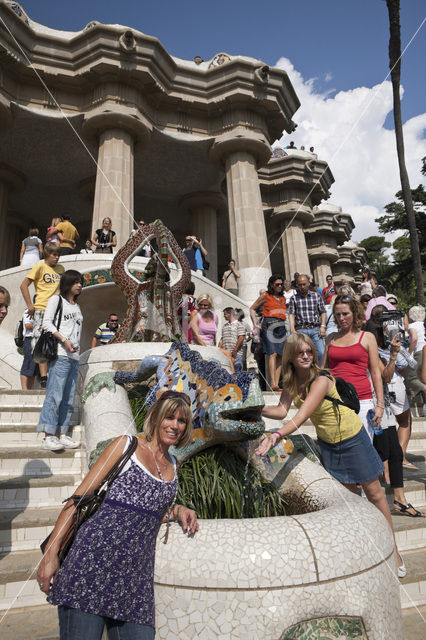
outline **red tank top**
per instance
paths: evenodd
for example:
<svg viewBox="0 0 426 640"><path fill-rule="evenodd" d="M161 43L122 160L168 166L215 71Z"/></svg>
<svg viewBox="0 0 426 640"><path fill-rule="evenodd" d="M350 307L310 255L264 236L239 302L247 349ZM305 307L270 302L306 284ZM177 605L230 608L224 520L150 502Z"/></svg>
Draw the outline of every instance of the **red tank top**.
<svg viewBox="0 0 426 640"><path fill-rule="evenodd" d="M367 375L369 357L367 349L360 343L365 332L362 332L359 340L355 345L340 347L335 345L331 342L328 349L328 362L330 371L334 377L340 377L354 385L358 393L359 399L369 399L373 397L370 381Z"/></svg>

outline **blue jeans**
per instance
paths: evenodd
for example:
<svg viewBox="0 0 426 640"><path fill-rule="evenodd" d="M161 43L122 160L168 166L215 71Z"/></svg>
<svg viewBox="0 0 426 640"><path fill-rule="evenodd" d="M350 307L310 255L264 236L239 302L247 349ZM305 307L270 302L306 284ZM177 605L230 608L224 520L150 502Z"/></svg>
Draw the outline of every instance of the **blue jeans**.
<svg viewBox="0 0 426 640"><path fill-rule="evenodd" d="M240 372L244 370L244 363L243 354L241 353L237 353L235 360L234 365L235 372Z"/></svg>
<svg viewBox="0 0 426 640"><path fill-rule="evenodd" d="M312 340L314 344L317 354L320 367L321 365L325 350L324 338L320 337L318 328L302 328L298 330L297 329L297 333L302 333L309 336Z"/></svg>
<svg viewBox="0 0 426 640"><path fill-rule="evenodd" d="M78 370L79 361L65 356L58 356L56 360L52 361L49 365L49 372L46 390L46 394L39 420L37 431L46 433L49 435L55 435L59 427L60 434L64 435L67 433L72 413Z"/></svg>
<svg viewBox="0 0 426 640"><path fill-rule="evenodd" d="M155 633L154 628L149 626L115 620L104 616L93 614L83 612L77 609L62 605L59 605L58 611L60 634L60 640L101 640L104 627L106 624L109 640L153 640Z"/></svg>

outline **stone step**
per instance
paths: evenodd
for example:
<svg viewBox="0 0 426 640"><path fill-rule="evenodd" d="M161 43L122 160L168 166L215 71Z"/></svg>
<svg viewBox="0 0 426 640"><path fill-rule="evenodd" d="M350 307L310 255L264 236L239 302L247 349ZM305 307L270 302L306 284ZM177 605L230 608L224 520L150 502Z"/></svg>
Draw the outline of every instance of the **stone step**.
<svg viewBox="0 0 426 640"><path fill-rule="evenodd" d="M403 636L402 640L424 640L426 633L426 605L418 607L412 607L404 609L402 613L403 629Z"/></svg>
<svg viewBox="0 0 426 640"><path fill-rule="evenodd" d="M24 509L28 506L33 507L55 507L61 504L61 502L72 494L81 481L81 475L73 474L75 475L60 475L36 477L32 476L20 476L4 480L0 480L0 510L9 509L16 509L20 508Z"/></svg>
<svg viewBox="0 0 426 640"><path fill-rule="evenodd" d="M406 552L403 555L403 559L407 568L407 576L400 580L401 594L401 602L402 608L410 608L415 606L426 605L426 546L419 549Z"/></svg>
<svg viewBox="0 0 426 640"><path fill-rule="evenodd" d="M0 412L3 406L8 405L41 404L42 406L45 396L46 391L41 389L24 391L25 390L15 390L12 389L8 390L0 390Z"/></svg>
<svg viewBox="0 0 426 640"><path fill-rule="evenodd" d="M414 505L418 509L420 508L416 505L426 505L426 485L424 479L412 480L408 479L404 475L404 492L408 502ZM386 487L385 491L387 496L390 503L393 501L393 492L390 487Z"/></svg>
<svg viewBox="0 0 426 640"><path fill-rule="evenodd" d="M31 446L9 447L0 447L0 481L4 478L20 474L23 476L42 476L61 475L73 473L77 474L81 473L82 465L82 460L84 453L81 448L75 449L66 449L59 451L48 451L40 449L41 437L40 437L39 444Z"/></svg>
<svg viewBox="0 0 426 640"><path fill-rule="evenodd" d="M408 444L407 451L414 453L419 453L426 452L426 430L424 431L412 431L410 439Z"/></svg>
<svg viewBox="0 0 426 640"><path fill-rule="evenodd" d="M415 518L397 513L392 510L392 499L388 501L391 509L392 519L394 529L398 548L402 552L418 549L423 547L426 548L426 518ZM426 513L426 505L415 504L415 507L421 512Z"/></svg>
<svg viewBox="0 0 426 640"><path fill-rule="evenodd" d="M23 551L10 554L2 554L0 557L0 610L6 610L10 608L14 608L40 605L45 603L46 595L40 591L37 583L36 576L38 565L42 558L41 550L36 551Z"/></svg>
<svg viewBox="0 0 426 640"><path fill-rule="evenodd" d="M1 623L2 640L36 640L59 640L59 631L57 611L56 607L45 603L44 605L12 609L5 615Z"/></svg>
<svg viewBox="0 0 426 640"><path fill-rule="evenodd" d="M0 510L0 553L7 553L11 551L35 550L39 549L39 545L47 536L51 531L61 510L63 505L59 505L55 507L33 508L28 508L23 511L19 509L10 509Z"/></svg>
<svg viewBox="0 0 426 640"><path fill-rule="evenodd" d="M21 446L30 447L39 447L42 436L37 431L37 425L33 423L5 423L0 425L0 448ZM83 429L81 425L77 425L70 427L68 434L69 435L78 441L81 441Z"/></svg>
<svg viewBox="0 0 426 640"><path fill-rule="evenodd" d="M30 403L32 404L20 405L3 405L0 409L0 425L11 424L21 424L19 423L38 425L39 418L43 403L38 404ZM76 407L73 411L71 419L71 424L78 424L78 410Z"/></svg>

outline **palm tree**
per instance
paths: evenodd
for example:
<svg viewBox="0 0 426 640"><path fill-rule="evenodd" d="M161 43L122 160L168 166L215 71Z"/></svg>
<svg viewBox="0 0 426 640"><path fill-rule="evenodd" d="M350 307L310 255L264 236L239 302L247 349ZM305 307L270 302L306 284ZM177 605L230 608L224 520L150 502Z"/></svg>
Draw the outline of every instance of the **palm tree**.
<svg viewBox="0 0 426 640"><path fill-rule="evenodd" d="M405 161L404 143L401 112L400 89L401 59L400 14L400 0L386 0L389 16L390 33L389 46L389 62L393 93L393 107L397 152L403 200L408 221L410 243L413 262L416 291L416 299L419 304L424 305L424 291L422 277L422 270L419 246L411 191Z"/></svg>

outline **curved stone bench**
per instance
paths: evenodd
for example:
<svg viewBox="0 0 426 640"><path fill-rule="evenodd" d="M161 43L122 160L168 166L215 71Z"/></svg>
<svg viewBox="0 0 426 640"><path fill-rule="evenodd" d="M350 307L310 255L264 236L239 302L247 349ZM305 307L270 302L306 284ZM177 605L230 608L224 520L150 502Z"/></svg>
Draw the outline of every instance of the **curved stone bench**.
<svg viewBox="0 0 426 640"><path fill-rule="evenodd" d="M336 481L320 466L299 455L291 463L292 468L282 488L284 496L304 504L308 513L283 517L239 520L200 520L200 531L191 538L186 537L177 523L171 525L168 543L162 544L162 530L158 539L155 574L157 637L161 640L221 639L226 640L285 640L285 631L298 622L325 617L354 616L362 619L369 640L402 640L399 588L396 570L392 534L382 514L366 500L351 493ZM345 640L350 636L335 636Z"/></svg>

